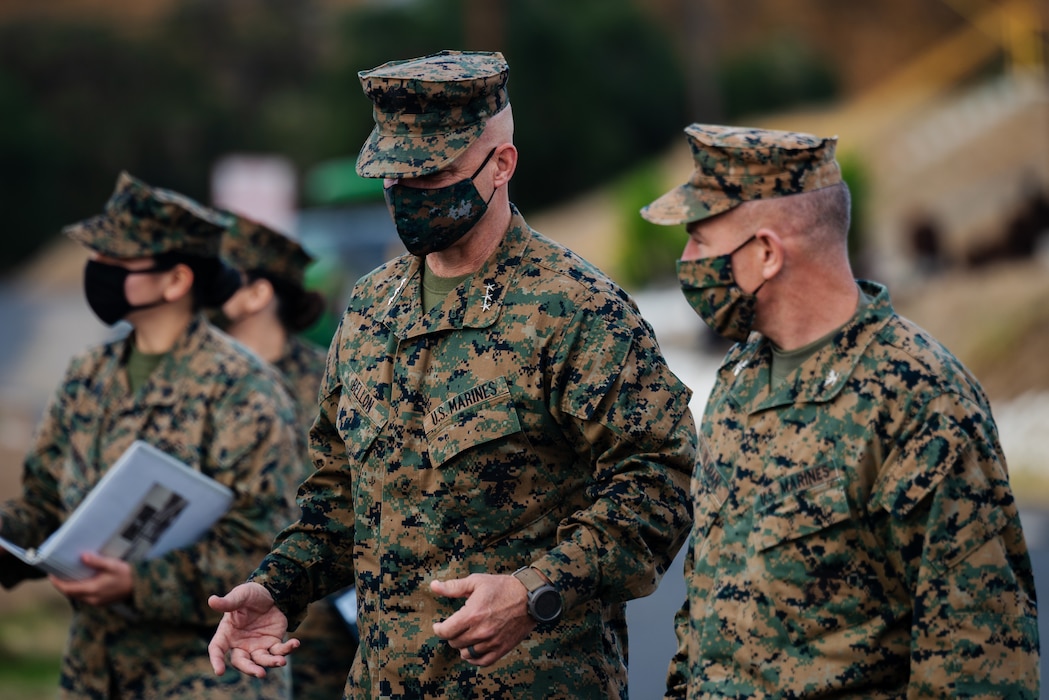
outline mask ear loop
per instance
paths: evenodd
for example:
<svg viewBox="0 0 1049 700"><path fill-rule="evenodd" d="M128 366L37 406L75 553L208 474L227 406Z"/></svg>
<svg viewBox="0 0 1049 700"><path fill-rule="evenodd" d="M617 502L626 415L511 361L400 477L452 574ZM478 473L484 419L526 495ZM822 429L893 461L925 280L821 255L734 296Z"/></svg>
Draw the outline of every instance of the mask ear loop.
<svg viewBox="0 0 1049 700"><path fill-rule="evenodd" d="M733 256L737 252L754 240L756 239L756 234L753 235L740 244L735 248L726 255Z"/></svg>
<svg viewBox="0 0 1049 700"><path fill-rule="evenodd" d="M494 154L494 152L498 147L493 147L489 152L485 158L480 165L470 177L472 181L483 169L488 163Z"/></svg>
<svg viewBox="0 0 1049 700"><path fill-rule="evenodd" d="M757 238L756 234L754 234L747 239L730 252L727 254L731 261L731 257L737 252ZM759 286L749 293L743 292L749 296L756 296L759 291L765 284L769 280L763 279ZM738 289L738 282L735 283Z"/></svg>
<svg viewBox="0 0 1049 700"><path fill-rule="evenodd" d="M488 162L492 160L492 155L495 155L495 150L499 146L494 146L485 157L485 160L480 162L480 164L470 177L470 182L472 183L475 176L479 175L481 170L484 170ZM492 204L492 201L495 197L495 191L500 188L494 187L492 189L492 193L485 201L485 206ZM475 185L473 189L477 189Z"/></svg>

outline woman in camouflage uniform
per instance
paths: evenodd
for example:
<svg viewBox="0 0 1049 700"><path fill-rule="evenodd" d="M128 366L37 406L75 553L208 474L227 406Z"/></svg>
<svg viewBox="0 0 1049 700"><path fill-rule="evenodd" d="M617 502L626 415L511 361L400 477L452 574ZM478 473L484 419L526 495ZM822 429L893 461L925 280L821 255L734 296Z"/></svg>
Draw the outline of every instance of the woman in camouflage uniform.
<svg viewBox="0 0 1049 700"><path fill-rule="evenodd" d="M66 518L134 440L144 440L234 490L235 498L230 510L195 544L147 561L129 562L85 553L83 561L98 573L83 581L50 580L72 602L74 613L61 671L61 698L287 698L289 685L283 669L262 679L234 673L216 678L208 664L206 646L218 617L206 604L208 594L241 582L268 548L274 534L294 517L291 492L304 475L304 445L289 398L272 372L209 325L198 310L223 303L237 284L218 256L224 219L177 193L152 188L123 172L103 214L68 227L66 233L93 251L85 271L85 291L90 308L108 325L124 319L132 326L131 334L75 356L48 408L25 462L22 497L0 504L0 530L6 539L27 546L40 544ZM0 581L6 588L38 574L5 553Z"/></svg>
<svg viewBox="0 0 1049 700"><path fill-rule="evenodd" d="M222 256L241 273L243 284L222 307L221 325L235 338L276 368L295 400L302 434L306 436L318 412L318 394L325 367L326 353L297 335L315 323L323 310L325 302L321 294L304 289L305 269L314 260L298 243L267 227L243 217L234 215L233 222L223 237ZM357 649L357 642L328 597L312 604L306 618L294 633L301 644L291 659L293 697L297 700L334 700L342 697L344 684Z"/></svg>

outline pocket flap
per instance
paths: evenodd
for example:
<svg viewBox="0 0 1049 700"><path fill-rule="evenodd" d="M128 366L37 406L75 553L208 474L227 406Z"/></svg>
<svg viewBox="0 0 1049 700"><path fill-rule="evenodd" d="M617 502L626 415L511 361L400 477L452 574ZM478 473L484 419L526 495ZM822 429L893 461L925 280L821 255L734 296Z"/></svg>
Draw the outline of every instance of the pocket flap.
<svg viewBox="0 0 1049 700"><path fill-rule="evenodd" d="M763 551L781 543L808 536L850 518L851 513L843 478L835 471L835 477L804 490L789 492L781 498L760 506L755 516L754 528L751 536L753 545L757 551Z"/></svg>
<svg viewBox="0 0 1049 700"><path fill-rule="evenodd" d="M514 409L508 385L503 376L483 382L459 394L435 409L425 419L431 465L440 466L455 456L471 448L521 431L520 421Z"/></svg>

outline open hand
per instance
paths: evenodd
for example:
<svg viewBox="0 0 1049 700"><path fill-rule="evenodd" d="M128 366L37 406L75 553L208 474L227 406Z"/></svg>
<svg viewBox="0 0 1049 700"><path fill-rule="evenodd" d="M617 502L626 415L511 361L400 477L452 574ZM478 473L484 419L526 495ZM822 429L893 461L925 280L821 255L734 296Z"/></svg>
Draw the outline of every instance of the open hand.
<svg viewBox="0 0 1049 700"><path fill-rule="evenodd" d="M208 647L210 661L216 674L223 675L226 669L225 659L228 652L233 667L251 676L262 678L266 673L266 668L281 667L287 663L286 656L300 645L297 639L283 640L288 624L287 619L275 604L268 590L258 583L248 582L237 586L224 596L211 596L208 601L210 608L225 613Z"/></svg>

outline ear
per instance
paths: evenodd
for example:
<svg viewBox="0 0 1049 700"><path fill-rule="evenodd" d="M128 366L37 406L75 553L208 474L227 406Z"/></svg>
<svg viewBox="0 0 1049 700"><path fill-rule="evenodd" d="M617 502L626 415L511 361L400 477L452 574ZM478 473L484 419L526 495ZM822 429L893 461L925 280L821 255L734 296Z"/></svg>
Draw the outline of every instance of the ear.
<svg viewBox="0 0 1049 700"><path fill-rule="evenodd" d="M760 246L761 256L761 273L764 280L770 279L776 276L784 265L784 247L782 237L771 228L764 227L758 230L755 235Z"/></svg>
<svg viewBox="0 0 1049 700"><path fill-rule="evenodd" d="M255 314L269 306L273 301L275 297L275 291L271 283L265 279L257 279L243 288L245 296L244 303L244 307L249 315Z"/></svg>
<svg viewBox="0 0 1049 700"><path fill-rule="evenodd" d="M515 146L511 143L504 143L497 147L492 158L496 164L496 169L493 181L495 188L499 188L509 182L515 172L518 159L518 152Z"/></svg>
<svg viewBox="0 0 1049 700"><path fill-rule="evenodd" d="M179 263L170 272L169 282L165 288L163 294L164 299L169 302L178 300L189 294L192 289L194 278L194 274L191 268L187 265Z"/></svg>

